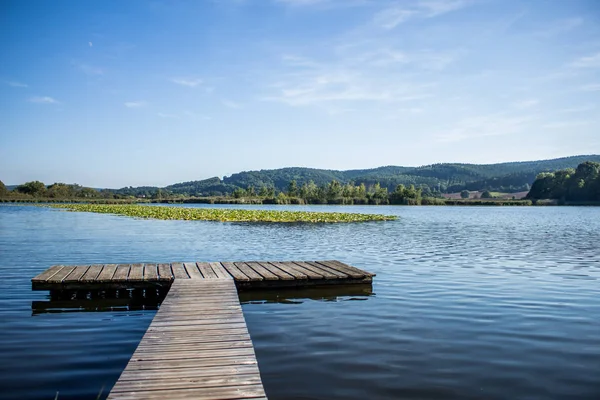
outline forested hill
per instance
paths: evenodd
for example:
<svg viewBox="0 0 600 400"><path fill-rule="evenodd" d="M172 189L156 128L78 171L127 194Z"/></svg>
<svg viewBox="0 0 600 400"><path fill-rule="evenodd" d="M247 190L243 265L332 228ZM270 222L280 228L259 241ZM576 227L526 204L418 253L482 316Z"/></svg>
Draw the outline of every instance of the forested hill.
<svg viewBox="0 0 600 400"><path fill-rule="evenodd" d="M267 170L241 172L222 179L216 177L203 180L179 183L162 188L167 192L175 194L203 196L231 194L237 188L246 189L252 186L257 192L263 188L286 192L292 179L300 186L311 181L318 186L325 185L334 180L343 184L351 182L357 185L364 183L366 187L377 183L391 191L399 184L420 186L426 191L446 193L464 190L488 190L510 192L527 191L539 173L548 172L569 168L575 168L584 161L600 162L600 155L584 155L549 160L516 162L493 164L471 164L449 163L415 167L386 166L372 169L351 170L343 171L295 167ZM117 193L135 195L142 194L149 195L158 188L149 188L125 188L117 190Z"/></svg>

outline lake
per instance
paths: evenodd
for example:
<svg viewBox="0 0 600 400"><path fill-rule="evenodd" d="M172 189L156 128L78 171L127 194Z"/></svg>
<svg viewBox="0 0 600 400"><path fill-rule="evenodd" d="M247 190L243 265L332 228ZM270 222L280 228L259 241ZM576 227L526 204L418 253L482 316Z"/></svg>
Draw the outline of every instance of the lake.
<svg viewBox="0 0 600 400"><path fill-rule="evenodd" d="M29 279L53 264L245 260L336 259L377 274L371 291L304 290L242 294L244 315L254 343L265 389L271 399L600 399L600 208L556 207L253 206L248 208L365 212L399 215L398 221L355 224L297 225L144 220L109 215L67 212L39 207L7 205L0 208L0 399L53 399L59 390L59 399L94 399L102 389L105 397L125 366L155 314L157 305L134 299L119 299L104 303L91 301L51 302L47 292L32 292Z"/></svg>

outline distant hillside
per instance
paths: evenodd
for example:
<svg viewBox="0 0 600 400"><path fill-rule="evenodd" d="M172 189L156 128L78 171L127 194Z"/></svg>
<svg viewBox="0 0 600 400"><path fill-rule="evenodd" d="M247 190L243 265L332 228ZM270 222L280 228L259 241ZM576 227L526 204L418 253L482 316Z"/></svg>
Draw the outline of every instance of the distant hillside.
<svg viewBox="0 0 600 400"><path fill-rule="evenodd" d="M232 195L237 198L257 196L274 199L281 191L293 197L302 194L305 198L309 192L316 198L323 199L325 191L329 193L331 198L338 198L341 192L347 198L359 197L364 200L366 193L377 193L382 199L393 193L398 185L403 185L408 191L413 184L422 197L440 197L444 194L459 193L464 190L475 192L485 191L506 193L512 195L521 192L528 192L539 174L575 168L585 162L600 162L600 155L582 155L548 160L487 164L442 163L416 167L386 166L370 169L359 169L346 171L293 167L255 171L243 171L221 179L217 177L202 180L177 183L162 188L150 186L98 190L74 184L56 183L49 185L36 181L28 182L18 186L5 186L0 180L0 195L21 196L58 198L65 199L79 197L118 199L134 197L161 199L172 199L182 197L202 197Z"/></svg>
<svg viewBox="0 0 600 400"><path fill-rule="evenodd" d="M253 187L257 192L262 188L270 188L280 191L286 191L291 180L295 180L298 186L313 181L317 186L325 185L335 179L343 184L352 182L356 185L364 184L368 187L377 183L391 191L399 184L420 186L426 191L445 193L458 192L462 190L487 190L507 192L527 191L539 173L577 167L581 163L585 161L600 162L600 155L584 155L547 160L503 163L495 164L468 164L454 163L436 164L418 167L385 166L372 169L349 170L345 171L292 167L271 170L243 171L221 179L217 177L196 181L177 183L161 189L167 193L191 196L206 196L230 194L236 189ZM120 194L137 196L141 195L150 196L155 195L159 188L155 187L146 187L134 188L130 187L116 190Z"/></svg>

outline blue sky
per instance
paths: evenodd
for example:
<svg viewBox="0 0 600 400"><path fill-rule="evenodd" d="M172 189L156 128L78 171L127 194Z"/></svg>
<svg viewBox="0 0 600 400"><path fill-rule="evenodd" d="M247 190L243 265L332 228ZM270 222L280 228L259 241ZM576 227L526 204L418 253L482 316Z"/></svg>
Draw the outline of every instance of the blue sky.
<svg viewBox="0 0 600 400"><path fill-rule="evenodd" d="M406 1L328 0L100 1L16 1L0 3L0 180L9 185L31 180L74 183L97 187L160 185L226 175L239 171L294 166L339 169L369 168L384 165L419 165L442 162L487 163L548 158L600 152L600 1L426 0Z"/></svg>

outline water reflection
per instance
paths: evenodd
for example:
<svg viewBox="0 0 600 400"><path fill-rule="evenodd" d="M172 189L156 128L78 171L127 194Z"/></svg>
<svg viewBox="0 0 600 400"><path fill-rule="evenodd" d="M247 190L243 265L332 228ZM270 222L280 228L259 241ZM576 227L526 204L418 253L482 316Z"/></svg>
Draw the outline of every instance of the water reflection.
<svg viewBox="0 0 600 400"><path fill-rule="evenodd" d="M31 302L32 315L51 313L82 312L122 311L143 310L157 310L168 293L168 289L141 289L92 291L74 290L50 291L46 300ZM274 289L268 290L245 290L239 292L240 304L276 303L289 304L300 304L307 300L334 302L341 301L358 301L365 300L374 295L371 284L355 284L351 285L330 286L303 288L289 288L281 290Z"/></svg>

